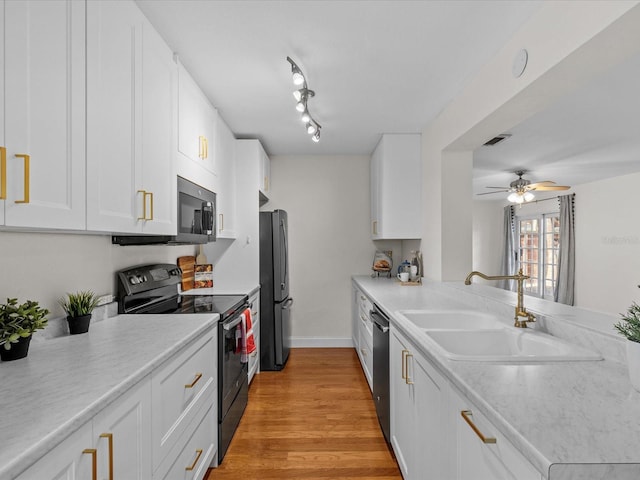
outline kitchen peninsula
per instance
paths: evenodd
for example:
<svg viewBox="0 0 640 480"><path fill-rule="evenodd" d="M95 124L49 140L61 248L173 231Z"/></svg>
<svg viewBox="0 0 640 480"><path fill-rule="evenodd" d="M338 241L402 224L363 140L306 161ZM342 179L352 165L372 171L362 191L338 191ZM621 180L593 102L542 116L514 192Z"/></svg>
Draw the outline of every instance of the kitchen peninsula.
<svg viewBox="0 0 640 480"><path fill-rule="evenodd" d="M582 361L499 363L450 360L431 347L423 330L397 312L405 310L454 310L493 315L504 321L505 326L513 324L515 293L477 284L425 282L421 287L404 287L394 280L356 276L353 280L353 301L363 294L391 317L391 392L392 444L405 478L417 478L416 469L434 441L441 454L433 467L444 478L482 478L483 467L494 468L491 478L504 478L561 480L572 479L634 479L640 477L640 401L640 394L631 387L624 362L624 340L614 333L612 324L616 317L527 297L527 307L539 319L533 327L601 354L602 361ZM413 428L421 449L414 454L403 449L401 428L407 424L403 416L410 415L406 408L394 415L394 409L400 406L392 379L402 373L400 385L413 383L416 416L411 420L418 425ZM460 410L469 411L482 434L497 439L495 444L482 444L463 419ZM402 371L394 372L394 336L402 342ZM430 392L419 383L421 373L439 389ZM475 444L472 452L465 451L467 433ZM426 411L439 408L445 410L430 416ZM464 470L475 469L467 477ZM428 418L437 418L430 424Z"/></svg>

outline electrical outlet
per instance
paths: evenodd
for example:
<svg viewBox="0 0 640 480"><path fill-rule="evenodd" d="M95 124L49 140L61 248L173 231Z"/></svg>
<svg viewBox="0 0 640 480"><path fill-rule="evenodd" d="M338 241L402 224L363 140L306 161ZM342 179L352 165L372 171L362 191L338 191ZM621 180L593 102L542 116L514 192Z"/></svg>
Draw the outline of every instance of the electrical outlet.
<svg viewBox="0 0 640 480"><path fill-rule="evenodd" d="M98 305L96 306L100 306L105 305L114 301L114 296L110 294L106 294L101 296L98 298Z"/></svg>

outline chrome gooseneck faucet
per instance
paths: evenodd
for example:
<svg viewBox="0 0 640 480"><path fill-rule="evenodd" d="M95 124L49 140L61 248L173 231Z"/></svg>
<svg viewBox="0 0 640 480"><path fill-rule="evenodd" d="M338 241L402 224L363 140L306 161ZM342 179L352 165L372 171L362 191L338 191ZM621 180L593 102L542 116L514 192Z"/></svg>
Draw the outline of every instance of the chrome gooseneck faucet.
<svg viewBox="0 0 640 480"><path fill-rule="evenodd" d="M527 322L535 322L535 316L526 310L523 304L523 281L531 277L523 274L522 269L520 269L517 275L509 275L489 276L477 271L472 271L465 279L465 285L470 285L473 276L478 276L487 280L515 280L518 282L517 293L517 303L515 310L514 326L520 328L527 328ZM519 319L523 317L523 321Z"/></svg>

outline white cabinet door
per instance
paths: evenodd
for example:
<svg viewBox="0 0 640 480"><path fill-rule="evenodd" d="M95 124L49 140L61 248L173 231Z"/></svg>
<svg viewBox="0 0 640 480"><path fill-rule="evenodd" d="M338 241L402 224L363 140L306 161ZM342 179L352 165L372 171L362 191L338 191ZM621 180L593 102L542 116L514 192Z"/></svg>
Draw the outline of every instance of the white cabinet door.
<svg viewBox="0 0 640 480"><path fill-rule="evenodd" d="M174 168L176 69L172 53L134 3L95 0L87 3L87 230L132 233L176 234L176 181Z"/></svg>
<svg viewBox="0 0 640 480"><path fill-rule="evenodd" d="M418 478L412 468L414 455L415 437L414 422L415 388L409 382L407 375L407 356L410 352L408 342L395 330L391 329L390 342L390 394L391 416L390 420L391 436L391 443L402 474L405 480Z"/></svg>
<svg viewBox="0 0 640 480"><path fill-rule="evenodd" d="M214 153L215 149L215 125L217 118L217 113L197 84L181 64L179 70L178 103L178 151L188 159L215 175L217 166Z"/></svg>
<svg viewBox="0 0 640 480"><path fill-rule="evenodd" d="M142 126L141 89L142 64L139 60L142 55L141 35L144 18L133 2L113 2L104 0L87 2L87 230L129 233L140 232L142 227L143 203L146 199L138 182L141 177L141 130Z"/></svg>
<svg viewBox="0 0 640 480"><path fill-rule="evenodd" d="M177 117L177 64L174 60L172 51L151 25L145 22L143 27L142 66L142 178L137 183L146 194L148 201L144 207L153 211L146 211L146 218L143 222L143 233L175 235L177 228L177 183L175 166Z"/></svg>
<svg viewBox="0 0 640 480"><path fill-rule="evenodd" d="M270 160L260 144L260 155L261 159L260 163L261 169L261 181L259 191L268 198L270 189L270 181L271 171Z"/></svg>
<svg viewBox="0 0 640 480"><path fill-rule="evenodd" d="M453 411L456 452L456 458L457 480L542 480L542 476L515 448L506 438L502 436L490 422L463 396L452 389L451 394L451 403Z"/></svg>
<svg viewBox="0 0 640 480"><path fill-rule="evenodd" d="M413 239L422 237L421 224L421 208L422 200L421 187L422 183L421 150L421 136L417 134L385 134L374 151L371 160L371 223L372 239Z"/></svg>
<svg viewBox="0 0 640 480"><path fill-rule="evenodd" d="M398 330L392 327L390 339L390 379L391 401L391 442L404 478L408 480L419 480L424 478L445 479L452 478L450 470L451 461L447 438L449 437L447 420L449 384Z"/></svg>
<svg viewBox="0 0 640 480"><path fill-rule="evenodd" d="M4 139L2 145L6 147L6 172L1 173L6 181L6 199L4 203L4 223L11 226L84 230L85 224L85 3L71 0L26 1L11 1L4 3L4 130Z"/></svg>
<svg viewBox="0 0 640 480"><path fill-rule="evenodd" d="M216 205L218 217L218 225L217 238L236 238L236 190L235 186L236 180L236 164L235 160L236 150L236 141L233 133L226 124L223 119L218 116L216 123L215 144L215 153L214 157L217 165L217 172Z"/></svg>
<svg viewBox="0 0 640 480"><path fill-rule="evenodd" d="M98 478L131 479L143 480L151 478L151 381L147 378L116 402L98 414L93 421L93 430L94 444L98 454Z"/></svg>
<svg viewBox="0 0 640 480"><path fill-rule="evenodd" d="M88 422L64 441L58 445L40 460L16 478L16 480L84 480L94 478L92 471L97 460L97 453L93 448L92 427L91 422Z"/></svg>

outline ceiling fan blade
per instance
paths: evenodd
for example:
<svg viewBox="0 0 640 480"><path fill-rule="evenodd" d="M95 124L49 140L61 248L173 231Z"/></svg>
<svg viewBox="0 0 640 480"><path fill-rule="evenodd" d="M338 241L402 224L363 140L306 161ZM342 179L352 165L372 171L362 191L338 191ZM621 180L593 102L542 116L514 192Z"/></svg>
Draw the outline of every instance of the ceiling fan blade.
<svg viewBox="0 0 640 480"><path fill-rule="evenodd" d="M532 188L536 188L540 186L550 186L555 185L555 182L551 181L544 181L542 182L538 182L529 184L528 187Z"/></svg>
<svg viewBox="0 0 640 480"><path fill-rule="evenodd" d="M535 188L531 189L533 190L540 191L550 191L563 190L567 190L571 188L570 186L559 186L555 185L555 186L548 185L546 186L539 186Z"/></svg>
<svg viewBox="0 0 640 480"><path fill-rule="evenodd" d="M500 190L498 191L489 192L481 193L476 194L478 195L485 195L498 193L509 192L509 190ZM499 188L497 187L487 187L490 188Z"/></svg>
<svg viewBox="0 0 640 480"><path fill-rule="evenodd" d="M488 186L484 188L500 189L504 190L509 188L510 187L501 186L503 187Z"/></svg>

